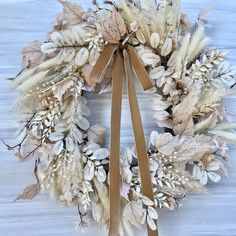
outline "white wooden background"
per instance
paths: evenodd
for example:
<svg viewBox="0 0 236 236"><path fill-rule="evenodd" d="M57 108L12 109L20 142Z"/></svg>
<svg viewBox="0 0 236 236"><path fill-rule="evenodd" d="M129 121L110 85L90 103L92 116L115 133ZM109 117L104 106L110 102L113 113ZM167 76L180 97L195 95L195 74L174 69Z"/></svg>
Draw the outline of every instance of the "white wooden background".
<svg viewBox="0 0 236 236"><path fill-rule="evenodd" d="M9 153L4 146L0 143L0 236L69 236L82 235L75 228L75 223L78 219L76 207L67 208L50 200L47 193L42 194L32 201L25 201L13 202L15 197L25 185L33 183L32 168L32 162L19 163L13 153ZM55 16L60 11L60 5L54 0L0 0L0 138L13 144L16 127L16 113L10 108L16 96L9 88L9 82L5 79L13 76L20 70L21 60L18 53L29 41L37 39L43 40L53 21ZM159 224L161 236L236 236L236 148L232 147L230 154L232 158L229 166L230 178L224 178L219 185L209 185L212 195L206 196L191 195L185 200L182 208L177 212L166 212L161 214ZM236 64L236 0L183 0L183 8L192 18L196 17L198 11L207 6L216 7L209 17L214 28L209 31L214 40L214 45L229 51L232 63ZM91 123L99 122L109 129L110 101L108 96L89 95L89 103L96 108L91 117ZM122 145L131 145L133 141L127 101L125 96L122 129ZM147 96L140 94L139 99L141 106L146 135L156 126L151 122L152 116ZM89 236L107 235L98 229L95 223L84 235ZM236 96L226 100L227 106L232 112L236 112ZM90 1L79 0L83 5L88 7ZM139 235L147 235L140 231Z"/></svg>

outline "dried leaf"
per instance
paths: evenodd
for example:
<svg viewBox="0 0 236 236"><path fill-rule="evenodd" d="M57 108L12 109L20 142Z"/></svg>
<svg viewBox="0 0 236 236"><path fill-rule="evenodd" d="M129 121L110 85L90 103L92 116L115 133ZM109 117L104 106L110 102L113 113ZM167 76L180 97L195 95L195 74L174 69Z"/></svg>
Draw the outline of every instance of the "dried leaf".
<svg viewBox="0 0 236 236"><path fill-rule="evenodd" d="M108 149L104 148L99 148L101 149L97 149L93 154L93 155L97 160L101 160L106 158L109 157L110 153L109 153Z"/></svg>
<svg viewBox="0 0 236 236"><path fill-rule="evenodd" d="M48 42L41 45L41 51L44 53L48 54L56 51L57 49L57 45L55 43L51 42Z"/></svg>
<svg viewBox="0 0 236 236"><path fill-rule="evenodd" d="M84 17L83 16L84 14L82 9L80 5L66 1L62 0L58 0L63 6L64 7L64 11L63 11L65 19L67 20L69 24L73 25L78 24L82 21Z"/></svg>
<svg viewBox="0 0 236 236"><path fill-rule="evenodd" d="M149 73L150 78L154 80L162 78L163 74L164 76L165 68L162 66L158 66L160 67L157 67L151 70Z"/></svg>
<svg viewBox="0 0 236 236"><path fill-rule="evenodd" d="M141 58L144 64L147 65L151 65L156 64L160 62L160 56L156 54L149 52L142 54Z"/></svg>
<svg viewBox="0 0 236 236"><path fill-rule="evenodd" d="M150 38L150 44L152 48L156 49L158 46L160 42L160 37L158 33L152 33L151 37Z"/></svg>
<svg viewBox="0 0 236 236"><path fill-rule="evenodd" d="M169 55L172 49L172 43L173 45L172 40L171 38L167 38L164 43L161 50L161 54L162 56L166 56Z"/></svg>
<svg viewBox="0 0 236 236"><path fill-rule="evenodd" d="M85 30L82 29L81 26L74 26L73 28L72 26L72 31L71 31L77 43L81 46L83 46L84 45L86 41L87 35L85 31Z"/></svg>
<svg viewBox="0 0 236 236"><path fill-rule="evenodd" d="M75 58L75 63L79 66L81 67L82 66L87 63L89 56L89 52L87 48L84 47L80 49Z"/></svg>
<svg viewBox="0 0 236 236"><path fill-rule="evenodd" d="M208 172L208 176L212 181L216 183L220 181L221 180L221 176L219 174L212 172Z"/></svg>
<svg viewBox="0 0 236 236"><path fill-rule="evenodd" d="M125 206L124 211L124 215L125 219L126 219L133 225L140 228L140 224L141 225L144 212L144 210L141 204L135 201L131 201Z"/></svg>
<svg viewBox="0 0 236 236"><path fill-rule="evenodd" d="M154 220L148 215L147 216L147 223L151 230L153 230L153 231L157 230L157 226Z"/></svg>
<svg viewBox="0 0 236 236"><path fill-rule="evenodd" d="M63 140L61 140L57 141L54 145L53 150L55 155L59 155L62 151L64 147Z"/></svg>
<svg viewBox="0 0 236 236"><path fill-rule="evenodd" d="M72 152L74 149L75 148L73 140L71 137L67 136L65 140L66 142L66 149L70 152Z"/></svg>
<svg viewBox="0 0 236 236"><path fill-rule="evenodd" d="M121 15L115 10L113 10L110 16L110 18L101 25L101 32L105 40L111 43L118 43L125 34L126 34L127 30L125 23Z"/></svg>
<svg viewBox="0 0 236 236"><path fill-rule="evenodd" d="M98 124L95 125L90 127L88 131L88 140L95 143L102 145L104 144L105 140L106 131L105 128Z"/></svg>
<svg viewBox="0 0 236 236"><path fill-rule="evenodd" d="M34 41L30 43L21 51L21 53L26 63L26 67L32 68L33 67L40 64L41 63L46 59L46 55L41 51L41 43L38 41Z"/></svg>
<svg viewBox="0 0 236 236"><path fill-rule="evenodd" d="M78 120L78 126L83 130L87 130L88 129L90 125L88 120L85 118L81 116Z"/></svg>
<svg viewBox="0 0 236 236"><path fill-rule="evenodd" d="M88 181L91 181L93 178L95 173L94 171L94 167L93 163L90 167L89 164L86 164L84 168L84 179Z"/></svg>
<svg viewBox="0 0 236 236"><path fill-rule="evenodd" d="M145 196L142 196L142 201L144 205L149 206L153 206L154 204L154 202L152 200Z"/></svg>
<svg viewBox="0 0 236 236"><path fill-rule="evenodd" d="M148 211L148 215L153 219L157 220L158 218L158 213L157 212L153 207L149 206L147 210Z"/></svg>
<svg viewBox="0 0 236 236"><path fill-rule="evenodd" d="M99 168L97 172L97 177L98 181L103 183L104 182L106 181L106 170L105 172L104 168Z"/></svg>
<svg viewBox="0 0 236 236"><path fill-rule="evenodd" d="M41 190L40 183L36 183L38 184L33 184L26 187L23 191L15 200L19 200L21 199L23 200L32 199L39 194L40 190Z"/></svg>

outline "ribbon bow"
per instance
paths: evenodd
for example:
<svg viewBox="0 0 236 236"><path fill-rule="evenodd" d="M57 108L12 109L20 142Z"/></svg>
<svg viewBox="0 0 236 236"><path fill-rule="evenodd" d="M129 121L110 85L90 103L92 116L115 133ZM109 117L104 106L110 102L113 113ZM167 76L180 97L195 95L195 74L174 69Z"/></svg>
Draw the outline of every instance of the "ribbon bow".
<svg viewBox="0 0 236 236"><path fill-rule="evenodd" d="M137 152L137 156L139 167L143 194L154 201L153 190L149 169L149 162L147 154L145 139L138 103L133 80L133 72L141 84L144 90L151 89L153 85L133 46L127 44L123 45L119 44L110 44L106 45L92 71L88 83L93 86L97 83L101 82L102 78L106 71L109 64L114 56L114 60L112 68L112 101L110 147L110 164L109 168L110 172L109 180L110 184L109 192L110 206L110 221L109 236L119 236L120 212L120 130L121 118L122 96L122 81L123 69L125 69L125 74L127 78L129 103L132 123ZM158 236L158 231L152 231L148 226L148 236Z"/></svg>

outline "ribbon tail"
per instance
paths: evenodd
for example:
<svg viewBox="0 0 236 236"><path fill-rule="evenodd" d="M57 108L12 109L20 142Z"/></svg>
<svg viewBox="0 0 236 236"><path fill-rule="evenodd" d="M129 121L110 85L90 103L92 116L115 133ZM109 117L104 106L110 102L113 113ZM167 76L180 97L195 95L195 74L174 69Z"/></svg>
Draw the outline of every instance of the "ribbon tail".
<svg viewBox="0 0 236 236"><path fill-rule="evenodd" d="M128 45L128 52L131 62L132 66L136 76L140 82L145 91L153 87L152 81L151 81L147 72L139 58L136 51L133 46Z"/></svg>
<svg viewBox="0 0 236 236"><path fill-rule="evenodd" d="M112 97L111 120L111 124L110 147L110 163L109 170L110 168L109 178L110 188L109 186L110 210L110 219L109 236L119 236L120 222L120 134L121 118L122 96L122 87L123 63L123 59L118 49L115 54L115 60L113 65L112 76Z"/></svg>
<svg viewBox="0 0 236 236"><path fill-rule="evenodd" d="M149 160L147 154L146 145L143 127L137 99L136 93L134 85L132 78L132 70L130 62L129 54L125 50L124 53L124 58L125 70L128 82L128 93L130 109L132 123L134 134L137 153L137 157L139 166L141 180L142 190L143 195L147 196L150 199L154 201L153 189L153 185L152 185L149 167ZM148 236L158 236L158 231L153 231L148 225ZM146 81L142 77L140 81ZM130 49L131 55L134 55ZM134 66L135 69L136 68L138 66ZM139 77L140 78L141 74Z"/></svg>
<svg viewBox="0 0 236 236"><path fill-rule="evenodd" d="M91 86L95 86L97 82L98 83L101 82L103 76L112 58L112 57L118 46L115 44L110 44L106 45L100 56L97 61L91 72L88 81L87 79L87 83Z"/></svg>

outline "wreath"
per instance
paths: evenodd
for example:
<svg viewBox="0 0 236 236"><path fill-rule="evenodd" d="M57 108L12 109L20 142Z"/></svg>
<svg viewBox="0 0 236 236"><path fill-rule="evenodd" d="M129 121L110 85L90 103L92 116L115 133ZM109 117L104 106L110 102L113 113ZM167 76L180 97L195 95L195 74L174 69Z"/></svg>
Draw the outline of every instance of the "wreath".
<svg viewBox="0 0 236 236"><path fill-rule="evenodd" d="M34 172L37 182L25 188L17 199L32 199L41 191L49 189L54 199L65 204L78 206L81 227L87 226L86 217L90 215L105 229L109 229L110 236L131 234L131 225L138 227L147 224L148 236L158 235L157 222L159 208L166 208L172 210L178 208L180 201L185 198L188 192L208 193L205 186L209 181L218 182L221 178L221 174L227 174L226 165L227 159L227 142L235 142L236 136L234 131L236 124L231 122L223 103L225 97L236 93L233 89L235 83L233 69L225 63L226 53L208 46L210 40L205 33L207 22L201 13L195 22L191 23L182 11L178 0L148 1L142 5L138 0L121 0L118 6L115 2L106 1L103 7L93 0L93 8L85 12L78 4L59 0L65 9L57 17L55 26L48 34L46 41L42 44L38 41L31 42L22 52L24 67L12 82L12 87L20 93L16 103L24 123L17 133L19 143L14 146L7 145L10 150L17 149L16 155L20 160L35 159ZM101 93L112 92L110 151L105 146L105 129L99 124L90 125L89 121L90 109L87 105L85 94L95 90ZM143 88L152 100L153 117L158 127L163 128L162 132L152 131L149 140L145 139L134 84L134 79L138 80ZM125 148L120 154L120 131L122 100L122 88L125 82L127 86L130 109L135 140L135 147Z"/></svg>

